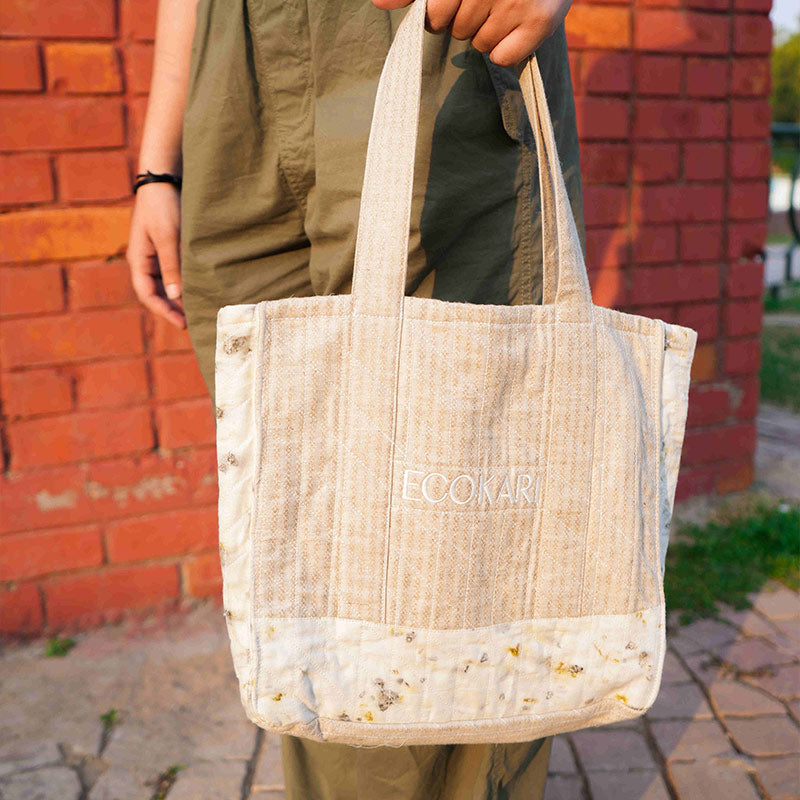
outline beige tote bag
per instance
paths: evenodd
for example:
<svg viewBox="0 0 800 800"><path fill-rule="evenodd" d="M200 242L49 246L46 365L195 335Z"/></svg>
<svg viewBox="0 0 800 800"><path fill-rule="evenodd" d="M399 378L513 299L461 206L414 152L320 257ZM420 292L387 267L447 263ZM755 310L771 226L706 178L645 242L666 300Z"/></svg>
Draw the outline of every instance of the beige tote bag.
<svg viewBox="0 0 800 800"><path fill-rule="evenodd" d="M404 295L425 12L424 0L416 0L397 32L380 79L368 149L351 294L292 298L221 308L218 319L216 362L220 545L227 623L242 700L251 721L274 732L357 745L513 742L635 717L651 706L659 688L665 649L663 563L685 425L689 374L697 334L686 327L594 306L535 58L526 63L520 82L537 143L543 213L544 303L510 306L459 303Z"/></svg>

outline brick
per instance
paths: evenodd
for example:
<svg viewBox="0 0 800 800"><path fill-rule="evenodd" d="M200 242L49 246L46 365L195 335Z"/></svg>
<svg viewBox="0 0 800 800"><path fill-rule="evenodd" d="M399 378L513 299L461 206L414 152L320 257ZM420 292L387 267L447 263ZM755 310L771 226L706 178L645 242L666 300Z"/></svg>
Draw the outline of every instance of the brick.
<svg viewBox="0 0 800 800"><path fill-rule="evenodd" d="M152 348L155 353L176 352L188 351L192 349L191 341L187 329L180 330L160 318L149 317L148 321L152 324L153 328L151 343Z"/></svg>
<svg viewBox="0 0 800 800"><path fill-rule="evenodd" d="M202 444L209 444L215 441L215 427L211 405L208 399L184 401L157 407L156 414L160 444L167 448L178 448Z"/></svg>
<svg viewBox="0 0 800 800"><path fill-rule="evenodd" d="M585 221L587 227L597 227L613 225L622 225L627 222L628 214L627 190L625 187L592 185L585 187L583 192Z"/></svg>
<svg viewBox="0 0 800 800"><path fill-rule="evenodd" d="M800 618L800 593L775 582L770 582L760 591L750 596L755 609L774 622ZM800 681L794 687L798 690L791 697L800 697ZM796 672L796 676L800 677L800 672Z"/></svg>
<svg viewBox="0 0 800 800"><path fill-rule="evenodd" d="M7 97L0 99L0 116L3 120L0 130L0 149L10 151L45 149L55 150L121 146L125 144L123 124L123 107L120 99L98 97L84 98L31 96L27 97Z"/></svg>
<svg viewBox="0 0 800 800"><path fill-rule="evenodd" d="M646 264L674 262L677 256L677 233L675 225L649 225L636 230L633 246L633 257L636 264Z"/></svg>
<svg viewBox="0 0 800 800"><path fill-rule="evenodd" d="M67 200L80 202L102 200L124 199L130 195L132 186L127 156L123 151L101 151L97 152L69 153L60 156L57 161L57 170L62 197Z"/></svg>
<svg viewBox="0 0 800 800"><path fill-rule="evenodd" d="M769 137L771 121L771 111L769 103L764 100L732 100L731 105L731 134L733 138L764 138Z"/></svg>
<svg viewBox="0 0 800 800"><path fill-rule="evenodd" d="M117 53L113 45L102 43L84 43L60 42L45 45L45 59L48 87L51 91L68 94L105 93L118 93L122 91L122 82Z"/></svg>
<svg viewBox="0 0 800 800"><path fill-rule="evenodd" d="M755 449L756 437L755 425L750 424L738 423L706 430L694 429L687 432L685 437L682 460L686 465L693 465L710 461L717 461L742 457L752 455Z"/></svg>
<svg viewBox="0 0 800 800"><path fill-rule="evenodd" d="M724 306L724 323L726 335L732 337L758 334L762 327L763 305L760 299L729 302Z"/></svg>
<svg viewBox="0 0 800 800"><path fill-rule="evenodd" d="M774 671L745 677L747 683L764 690L774 697L784 700L800 697L800 663L777 667Z"/></svg>
<svg viewBox="0 0 800 800"><path fill-rule="evenodd" d="M767 14L771 11L773 5L772 0L733 0L734 9L737 11L748 11L759 12Z"/></svg>
<svg viewBox="0 0 800 800"><path fill-rule="evenodd" d="M728 74L729 70L727 60L706 58L688 58L687 63L687 93L690 97L709 98L724 98L728 92Z"/></svg>
<svg viewBox="0 0 800 800"><path fill-rule="evenodd" d="M761 256L766 238L767 232L766 222L751 222L741 221L728 225L728 257L732 259L744 258L749 259L755 256Z"/></svg>
<svg viewBox="0 0 800 800"><path fill-rule="evenodd" d="M157 5L157 0L123 0L123 12L126 23L126 27L134 39L152 41L155 36Z"/></svg>
<svg viewBox="0 0 800 800"><path fill-rule="evenodd" d="M611 268L589 271L589 278L594 304L610 308L619 308L627 303L627 290L624 272L618 269Z"/></svg>
<svg viewBox="0 0 800 800"><path fill-rule="evenodd" d="M626 49L630 47L630 9L623 7L616 7L608 5L573 5L565 21L568 46L572 48L585 49L591 48L606 49Z"/></svg>
<svg viewBox="0 0 800 800"><path fill-rule="evenodd" d="M717 367L716 347L712 344L704 344L696 346L691 372L691 379L694 381L702 381L709 380L716 375Z"/></svg>
<svg viewBox="0 0 800 800"><path fill-rule="evenodd" d="M626 139L629 133L630 106L626 100L610 98L584 97L576 99L576 113L578 128L581 139Z"/></svg>
<svg viewBox="0 0 800 800"><path fill-rule="evenodd" d="M751 782L738 765L730 765L722 761L703 760L686 763L671 763L668 768L673 783L676 787L680 797L689 799L714 798L725 798L725 800L758 800L759 796Z"/></svg>
<svg viewBox="0 0 800 800"><path fill-rule="evenodd" d="M31 473L9 474L0 479L0 502L3 512L0 516L0 532L5 533L31 530L85 522L95 519L89 499L84 490L83 472L76 466L64 468L37 470Z"/></svg>
<svg viewBox="0 0 800 800"><path fill-rule="evenodd" d="M136 42L129 45L125 51L125 66L128 86L134 94L148 95L151 81L154 48L151 43Z"/></svg>
<svg viewBox="0 0 800 800"><path fill-rule="evenodd" d="M119 260L111 262L105 260L71 264L68 271L69 305L74 309L83 309L124 305L136 302L136 297L131 283L130 270L126 262Z"/></svg>
<svg viewBox="0 0 800 800"><path fill-rule="evenodd" d="M700 304L682 305L678 308L677 320L678 324L694 329L698 334L698 341L707 341L715 338L719 330L719 307L717 303L698 303Z"/></svg>
<svg viewBox="0 0 800 800"><path fill-rule="evenodd" d="M731 0L688 0L687 4L689 8L696 9L703 9L711 11L725 11L730 10Z"/></svg>
<svg viewBox="0 0 800 800"><path fill-rule="evenodd" d="M194 353L161 356L155 358L152 363L154 385L156 398L160 400L171 400L207 396L208 392Z"/></svg>
<svg viewBox="0 0 800 800"><path fill-rule="evenodd" d="M757 180L759 181L732 182L729 187L728 216L733 219L764 219L768 214L768 184L766 180Z"/></svg>
<svg viewBox="0 0 800 800"><path fill-rule="evenodd" d="M153 433L148 410L144 408L127 408L120 411L108 411L39 418L12 423L8 428L12 468L17 469L63 464L148 450L154 446Z"/></svg>
<svg viewBox="0 0 800 800"><path fill-rule="evenodd" d="M691 721L654 721L650 726L654 738L660 750L668 762L687 759L708 759L724 756L730 756L734 754L726 736L718 722L711 720L695 720Z"/></svg>
<svg viewBox="0 0 800 800"><path fill-rule="evenodd" d="M605 51L598 52L584 52L582 56L581 77L581 85L585 93L596 94L625 94L630 91L632 84L632 56L628 53L613 53ZM593 8L590 6L575 6L575 8Z"/></svg>
<svg viewBox="0 0 800 800"><path fill-rule="evenodd" d="M6 590L0 589L0 634L29 634L39 632L43 623L42 604L38 589L32 584L28 583L15 586Z"/></svg>
<svg viewBox="0 0 800 800"><path fill-rule="evenodd" d="M698 265L696 266L679 266L648 268L639 267L632 272L631 278L630 301L634 303L662 303L693 300L708 300L716 298L719 294L719 268L714 265Z"/></svg>
<svg viewBox="0 0 800 800"><path fill-rule="evenodd" d="M583 183L587 185L598 183L615 184L623 184L627 183L630 164L630 150L627 144L612 144L589 142L581 144L581 171Z"/></svg>
<svg viewBox="0 0 800 800"><path fill-rule="evenodd" d="M680 260L685 261L702 261L718 259L722 257L722 225L702 224L682 224L680 228Z"/></svg>
<svg viewBox="0 0 800 800"><path fill-rule="evenodd" d="M147 400L149 393L149 386L146 367L144 359L126 359L121 360L94 362L77 367L74 372L77 401L78 407L82 409L94 409L129 405Z"/></svg>
<svg viewBox="0 0 800 800"><path fill-rule="evenodd" d="M147 106L147 96L140 96L129 99L127 103L127 118L129 145L134 151L138 151L141 143L144 124Z"/></svg>
<svg viewBox="0 0 800 800"><path fill-rule="evenodd" d="M750 755L761 757L794 754L800 753L800 730L787 715L780 717L764 717L749 719L728 719L727 724L734 741L741 750Z"/></svg>
<svg viewBox="0 0 800 800"><path fill-rule="evenodd" d="M763 273L764 265L762 261L748 261L744 262L736 262L729 265L726 291L728 296L737 298L750 297L761 297L763 290Z"/></svg>
<svg viewBox="0 0 800 800"><path fill-rule="evenodd" d="M83 0L78 4L65 0L5 0L0 6L0 28L5 36L22 36L68 38L72 37L87 38L105 38L112 37L116 34L114 0Z"/></svg>
<svg viewBox="0 0 800 800"><path fill-rule="evenodd" d="M0 263L105 256L123 252L126 246L130 220L130 209L126 207L83 207L11 212L0 216Z"/></svg>
<svg viewBox="0 0 800 800"><path fill-rule="evenodd" d="M94 462L87 466L86 491L91 498L94 514L103 519L111 519L138 514L147 514L193 504L210 503L214 500L197 488L202 479L195 474L196 468L193 454L185 458L166 456L162 453L149 452L135 456ZM216 474L216 458L212 469Z"/></svg>
<svg viewBox="0 0 800 800"><path fill-rule="evenodd" d="M66 578L54 581L45 586L45 604L47 620L51 627L57 629L69 624L80 624L86 620L96 621L98 616L129 609L154 607L178 596L179 588L178 572L176 565L154 565L112 569L90 574Z"/></svg>
<svg viewBox="0 0 800 800"><path fill-rule="evenodd" d="M72 408L72 387L70 377L54 369L37 369L20 372L2 374L2 401L5 414L11 418L40 414L65 412Z"/></svg>
<svg viewBox="0 0 800 800"><path fill-rule="evenodd" d="M212 446L195 448L181 455L180 461L186 477L190 504L218 504L218 487L217 480L218 474L216 448Z"/></svg>
<svg viewBox="0 0 800 800"><path fill-rule="evenodd" d="M53 312L62 310L64 305L64 294L61 268L53 265L38 267L16 268L0 268L0 316L7 316Z"/></svg>
<svg viewBox="0 0 800 800"><path fill-rule="evenodd" d="M722 183L715 184L665 184L650 186L640 186L635 188L633 198L633 217L636 222L713 221L722 219L724 207L724 196Z"/></svg>
<svg viewBox="0 0 800 800"><path fill-rule="evenodd" d="M630 259L630 245L627 230L618 227L601 229L591 229L586 232L586 261L591 269L602 269L615 268L626 265Z"/></svg>
<svg viewBox="0 0 800 800"><path fill-rule="evenodd" d="M202 554L183 562L183 584L188 595L194 597L212 597L221 599L222 591L222 579L219 554L216 549L212 553Z"/></svg>
<svg viewBox="0 0 800 800"><path fill-rule="evenodd" d="M768 15L739 14L734 16L733 27L733 46L735 54L769 54L772 47L772 25Z"/></svg>
<svg viewBox="0 0 800 800"><path fill-rule="evenodd" d="M655 55L641 55L637 55L635 66L636 86L639 95L649 95L678 96L681 91L683 69L681 60L678 56Z"/></svg>
<svg viewBox="0 0 800 800"><path fill-rule="evenodd" d="M752 458L722 463L718 470L716 490L720 494L724 494L741 491L749 487L752 483L754 479L754 466Z"/></svg>
<svg viewBox="0 0 800 800"><path fill-rule="evenodd" d="M0 331L0 356L6 368L77 361L115 356L137 355L143 352L143 344L141 320L142 312L133 308L109 311L94 311L27 319L5 321Z"/></svg>
<svg viewBox="0 0 800 800"><path fill-rule="evenodd" d="M769 174L771 154L769 144L765 141L733 141L730 145L729 169L731 177L735 179L748 178L766 178Z"/></svg>
<svg viewBox="0 0 800 800"><path fill-rule="evenodd" d="M728 52L730 32L730 19L724 15L708 14L699 12L671 10L653 10L648 9L638 11L634 17L634 47L638 50L698 54L724 54Z"/></svg>
<svg viewBox="0 0 800 800"><path fill-rule="evenodd" d="M757 415L760 398L760 382L758 376L746 376L743 378L738 378L730 381L734 394L733 410L737 418L742 419L753 419Z"/></svg>
<svg viewBox="0 0 800 800"><path fill-rule="evenodd" d="M19 91L40 91L43 85L38 43L29 41L7 41L0 41L0 91L4 92Z"/></svg>
<svg viewBox="0 0 800 800"><path fill-rule="evenodd" d="M716 102L697 103L693 101L658 99L641 99L636 105L634 112L633 132L635 137L641 139L725 139L727 132L727 104Z"/></svg>
<svg viewBox="0 0 800 800"><path fill-rule="evenodd" d="M19 534L0 538L0 580L7 581L34 577L59 572L101 565L103 558L100 531L96 525L82 528L62 529L53 531Z"/></svg>
<svg viewBox="0 0 800 800"><path fill-rule="evenodd" d="M686 180L709 180L722 179L726 173L726 145L721 142L686 142L683 146L683 164L684 176Z"/></svg>
<svg viewBox="0 0 800 800"><path fill-rule="evenodd" d="M581 53L577 51L568 52L568 62L573 88L573 93L575 96L584 94L582 85L581 84Z"/></svg>
<svg viewBox="0 0 800 800"><path fill-rule="evenodd" d="M730 393L726 388L715 386L702 387L695 386L690 389L687 423L687 427L706 426L721 422L727 419L730 413Z"/></svg>
<svg viewBox="0 0 800 800"><path fill-rule="evenodd" d="M770 64L769 59L764 57L758 58L748 58L740 56L734 59L732 64L731 91L734 96L750 96L765 97L769 92L771 83Z"/></svg>
<svg viewBox="0 0 800 800"><path fill-rule="evenodd" d="M40 155L15 154L8 156L0 156L0 174L4 175L4 179L0 184L0 204L5 206L32 203L48 202L54 198L54 190L49 157Z"/></svg>
<svg viewBox="0 0 800 800"><path fill-rule="evenodd" d="M676 501L684 500L692 497L710 493L714 491L715 487L715 468L713 464L711 465L704 465L698 468L681 468L678 479L676 490Z"/></svg>
<svg viewBox="0 0 800 800"><path fill-rule="evenodd" d="M107 527L106 539L109 561L114 562L140 561L172 555L194 553L216 547L218 539L217 522L217 509L213 506L183 509L110 523Z"/></svg>
<svg viewBox="0 0 800 800"><path fill-rule="evenodd" d="M741 339L725 343L723 367L724 372L728 374L741 374L759 371L761 360L760 339Z"/></svg>
<svg viewBox="0 0 800 800"><path fill-rule="evenodd" d="M579 757L587 772L610 770L650 769L656 767L644 738L637 731L621 729L612 729L608 730L582 730L570 735Z"/></svg>
<svg viewBox="0 0 800 800"><path fill-rule="evenodd" d="M635 143L633 154L635 179L641 183L659 183L677 179L679 172L679 145L672 143Z"/></svg>

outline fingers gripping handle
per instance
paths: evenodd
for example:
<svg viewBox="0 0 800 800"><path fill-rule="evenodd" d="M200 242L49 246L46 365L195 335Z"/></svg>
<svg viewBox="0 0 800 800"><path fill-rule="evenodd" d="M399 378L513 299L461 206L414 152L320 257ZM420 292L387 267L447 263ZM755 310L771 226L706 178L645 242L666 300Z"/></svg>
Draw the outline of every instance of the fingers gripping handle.
<svg viewBox="0 0 800 800"><path fill-rule="evenodd" d="M414 167L420 99L426 0L415 0L400 26L387 56L378 86L368 146L357 235L353 281L353 308L356 313L391 316L400 316L405 292ZM579 240L558 157L552 125L536 58L532 56L524 63L520 75L520 84L536 142L541 196L544 269L544 303L555 302L559 315L577 321L591 318L592 300Z"/></svg>

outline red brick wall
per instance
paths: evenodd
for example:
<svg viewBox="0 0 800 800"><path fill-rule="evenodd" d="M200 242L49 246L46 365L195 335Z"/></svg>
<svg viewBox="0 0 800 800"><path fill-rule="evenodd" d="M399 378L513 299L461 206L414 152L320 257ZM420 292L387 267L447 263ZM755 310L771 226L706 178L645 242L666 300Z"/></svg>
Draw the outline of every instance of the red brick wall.
<svg viewBox="0 0 800 800"><path fill-rule="evenodd" d="M3 475L0 479L0 633L29 633L92 624L134 610L140 613L219 592L215 520L216 482L211 411L186 335L155 321L134 302L123 258L130 212L129 189L148 87L155 5L153 0L5 0L0 7L0 377ZM768 160L768 0L630 0L575 5L567 17L582 144L589 263L597 302L690 325L700 332L680 495L738 489L751 481L758 391L761 267L754 258L765 237Z"/></svg>

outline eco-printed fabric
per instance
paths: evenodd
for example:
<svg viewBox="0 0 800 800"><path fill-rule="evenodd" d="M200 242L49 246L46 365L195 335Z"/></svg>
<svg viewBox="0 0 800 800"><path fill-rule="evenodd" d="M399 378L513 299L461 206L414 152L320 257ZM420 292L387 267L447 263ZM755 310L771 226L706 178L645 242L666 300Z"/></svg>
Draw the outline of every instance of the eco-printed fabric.
<svg viewBox="0 0 800 800"><path fill-rule="evenodd" d="M225 606L235 667L248 717L275 732L361 745L520 741L641 715L658 693L665 650L663 556L683 437L690 367L697 333L681 326L594 306L560 167L536 59L527 60L519 78L537 144L543 214L544 278L542 305L475 305L404 295L404 288L425 5L417 0L396 35L379 84L365 170L352 294L290 298L220 309L216 357L220 540Z"/></svg>

